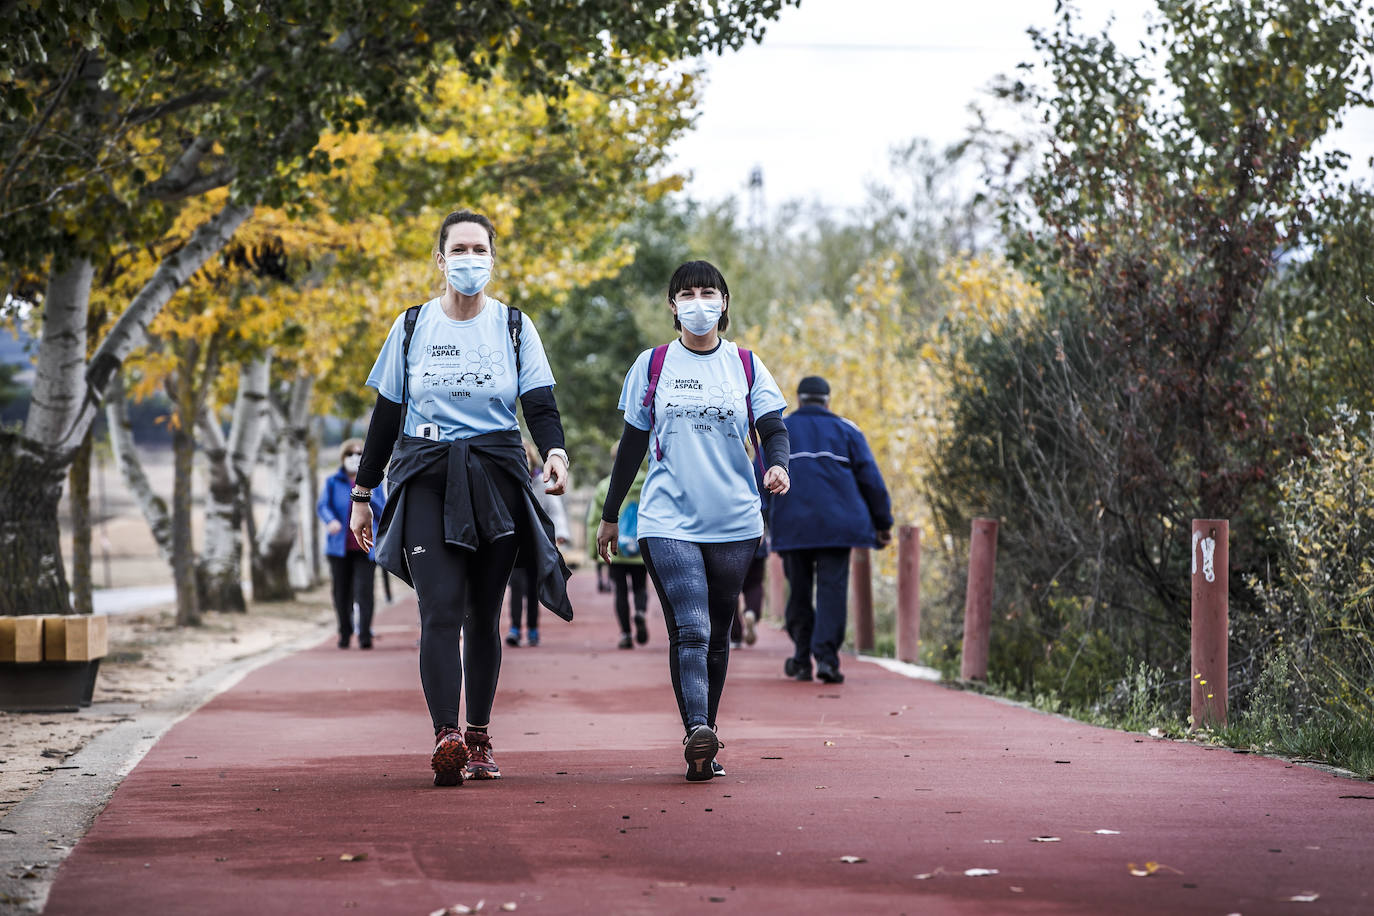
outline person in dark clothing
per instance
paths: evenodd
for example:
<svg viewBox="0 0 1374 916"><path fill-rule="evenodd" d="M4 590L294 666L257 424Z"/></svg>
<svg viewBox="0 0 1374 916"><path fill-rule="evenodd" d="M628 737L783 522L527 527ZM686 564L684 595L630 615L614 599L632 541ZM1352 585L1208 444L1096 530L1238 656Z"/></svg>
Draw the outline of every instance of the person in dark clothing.
<svg viewBox="0 0 1374 916"><path fill-rule="evenodd" d="M785 610L785 625L794 645L794 654L784 664L785 675L803 681L812 680L812 659L816 665L816 677L828 683L843 683L838 654L846 631L850 550L854 547L883 547L890 542L893 519L889 494L866 440L855 424L829 411L829 383L817 376L808 376L797 385L799 407L784 419L790 438L793 483L790 493L771 497L766 510L773 549L780 554L791 591Z"/></svg>
<svg viewBox="0 0 1374 916"><path fill-rule="evenodd" d="M317 505L317 514L326 527L325 553L330 566L333 600L338 622L338 648L347 650L354 632L353 610L356 603L358 611L357 635L360 649L372 649L372 621L374 610L374 578L375 558L372 551L362 546L347 527L351 511L350 491L355 482L363 446L363 440L352 438L341 443L340 469L325 481ZM373 491L371 501L374 514L380 515L384 502L379 491Z"/></svg>
<svg viewBox="0 0 1374 916"><path fill-rule="evenodd" d="M540 635L538 627L538 589L533 565L526 565L523 576L519 573L512 575L509 588L511 625L505 639L506 646L514 648L520 645L522 621L526 628L527 646L536 648L540 643ZM533 483L543 477L536 447L526 439L523 443L535 495L545 512L553 523L556 543L560 547L567 543L570 534L562 497L543 492L543 488Z"/></svg>
<svg viewBox="0 0 1374 916"><path fill-rule="evenodd" d="M721 272L706 261L681 264L670 280L667 298L679 336L670 343L642 352L626 375L619 405L626 418L596 536L598 553L608 564L618 551L620 510L647 451L651 459L636 512L637 541L668 627L670 675L686 735L683 739L687 781L707 780L724 773L715 757L721 745L715 728L728 665L729 633L745 574L763 532L758 479L745 443L757 432L754 455L763 462L762 488L778 494L788 490L787 433L780 416L786 403L762 360L718 335L728 327L729 292Z"/></svg>
<svg viewBox="0 0 1374 916"><path fill-rule="evenodd" d="M488 729L500 667L502 599L514 567L533 565L541 603L566 620L573 618L565 587L569 572L555 545L553 526L534 494L515 412L518 397L531 435L545 459L542 482L547 493L562 494L567 484L569 463L553 390L554 380L537 331L527 317L484 293L494 261L494 227L484 215L461 210L447 215L440 228L433 261L446 282L443 294L398 316L367 380L378 392L354 490L350 527L362 545L373 547L371 492L387 475L389 496L376 534L376 562L415 588L421 624L420 676L437 741L430 762L436 785L460 785L463 779L499 779ZM458 729L459 702L466 695L466 730Z"/></svg>

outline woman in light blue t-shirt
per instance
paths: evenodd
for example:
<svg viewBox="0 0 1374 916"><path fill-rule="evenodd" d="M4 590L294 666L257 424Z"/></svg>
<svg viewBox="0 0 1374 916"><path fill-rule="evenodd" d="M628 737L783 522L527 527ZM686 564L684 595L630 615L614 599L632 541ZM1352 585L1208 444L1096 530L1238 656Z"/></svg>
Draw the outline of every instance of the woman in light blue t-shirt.
<svg viewBox="0 0 1374 916"><path fill-rule="evenodd" d="M448 214L439 229L433 263L446 281L442 295L398 315L366 383L379 391L352 494L351 530L365 549L374 546L370 493L387 475L389 495L376 533L376 562L415 587L421 626L419 671L436 738L430 762L436 785L458 785L465 779L499 779L488 730L501 661L500 612L513 568L532 569L541 602L566 619L573 617L564 586L569 573L556 547L553 525L534 494L515 412L518 397L533 439L545 458L541 484L550 495L563 493L569 469L563 431L553 393L554 379L536 329L528 318L485 293L495 257L495 231L487 217L465 210ZM466 729L459 729L459 699L465 700Z"/></svg>
<svg viewBox="0 0 1374 916"><path fill-rule="evenodd" d="M764 529L753 461L764 458L763 486L775 495L788 491L788 435L780 415L786 403L768 369L755 355L718 336L728 327L730 302L726 280L715 267L704 260L680 265L668 284L668 302L679 338L641 354L626 375L619 406L626 420L597 532L597 553L608 562L617 549L619 511L647 451L650 463L638 506L637 534L642 556L656 588L668 627L670 673L684 727L688 781L706 780L725 772L715 758L721 743L716 734L716 718L728 666L729 631L744 578ZM752 459L745 445L756 429L763 453Z"/></svg>

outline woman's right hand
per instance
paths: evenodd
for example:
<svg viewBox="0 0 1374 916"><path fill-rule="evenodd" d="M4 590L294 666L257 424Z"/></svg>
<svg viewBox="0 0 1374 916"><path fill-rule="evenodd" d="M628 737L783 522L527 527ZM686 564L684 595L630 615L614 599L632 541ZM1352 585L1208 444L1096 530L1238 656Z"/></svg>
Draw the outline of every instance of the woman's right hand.
<svg viewBox="0 0 1374 916"><path fill-rule="evenodd" d="M353 502L350 518L350 529L358 543L366 550L371 550L373 546L373 515L370 503L362 502Z"/></svg>
<svg viewBox="0 0 1374 916"><path fill-rule="evenodd" d="M611 556L618 555L618 523L603 520L599 523L597 531L597 554L607 564L611 563Z"/></svg>

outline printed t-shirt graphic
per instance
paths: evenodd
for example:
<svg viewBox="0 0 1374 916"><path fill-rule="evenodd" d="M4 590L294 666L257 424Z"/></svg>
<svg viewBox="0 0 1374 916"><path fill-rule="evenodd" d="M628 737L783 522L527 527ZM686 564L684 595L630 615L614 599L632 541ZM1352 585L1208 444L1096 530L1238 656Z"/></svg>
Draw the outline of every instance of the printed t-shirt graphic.
<svg viewBox="0 0 1374 916"><path fill-rule="evenodd" d="M640 538L654 536L709 543L739 540L761 536L763 530L759 497L752 461L744 445L748 438L748 413L745 402L749 388L735 343L724 340L712 354L696 354L676 340L668 348L654 399L654 419L649 452L649 470L639 504L638 533ZM648 373L652 350L645 350L627 373L619 403L627 423L639 429L650 429L650 411L642 402L648 387ZM754 354L755 378L751 399L755 418L784 408L787 404L765 364ZM654 436L663 450L662 460L655 458Z"/></svg>
<svg viewBox="0 0 1374 916"><path fill-rule="evenodd" d="M405 421L405 435L416 436L421 425L431 423L438 425L438 438L444 442L495 431L518 429L514 407L517 393L556 384L539 336L532 322L522 315L520 379L515 379L514 350L507 331L508 309L504 303L488 297L481 312L471 320L457 321L444 314L438 298L424 304L418 316L409 348L409 395L411 402ZM404 312L395 321L366 383L390 401L400 402L402 395L402 349L404 337Z"/></svg>

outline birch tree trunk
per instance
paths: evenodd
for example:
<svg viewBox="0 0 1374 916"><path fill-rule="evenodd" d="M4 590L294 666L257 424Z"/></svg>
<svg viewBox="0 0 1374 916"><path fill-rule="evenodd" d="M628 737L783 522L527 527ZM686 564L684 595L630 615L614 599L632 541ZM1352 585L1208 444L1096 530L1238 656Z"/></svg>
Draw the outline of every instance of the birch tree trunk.
<svg viewBox="0 0 1374 916"><path fill-rule="evenodd" d="M58 507L67 470L84 435L72 437L72 425L79 410L87 345L86 326L93 267L88 261L78 260L51 273L47 288L32 400L23 432L0 431L0 615L70 612L70 595L63 564ZM73 444L64 451L53 446L69 439Z"/></svg>
<svg viewBox="0 0 1374 916"><path fill-rule="evenodd" d="M52 272L43 306L43 329L38 348L37 371L28 416L21 433L0 431L0 615L67 612L71 604L64 570L57 510L65 476L98 411L109 382L130 353L145 342L148 325L175 292L221 248L253 211L248 205L229 204L194 231L183 246L163 260L148 283L134 296L87 365L87 314L93 269L89 261L77 260Z"/></svg>
<svg viewBox="0 0 1374 916"><path fill-rule="evenodd" d="M270 366L270 355L241 366L237 393L227 441L210 411L201 411L202 443L208 466L204 544L198 571L199 594L202 610L247 612L242 584L243 562L243 523L251 512L249 479L261 443Z"/></svg>
<svg viewBox="0 0 1374 916"><path fill-rule="evenodd" d="M277 424L276 463L268 514L253 550L252 578L255 600L290 600L294 595L288 562L297 539L301 495L307 457L306 443L309 430L310 408L313 391L313 378L303 375L292 382L287 409Z"/></svg>
<svg viewBox="0 0 1374 916"><path fill-rule="evenodd" d="M154 490L143 468L134 442L121 373L116 373L111 379L106 399L106 417L114 459L129 491L139 506L148 524L161 558L171 564L171 519L167 504Z"/></svg>

